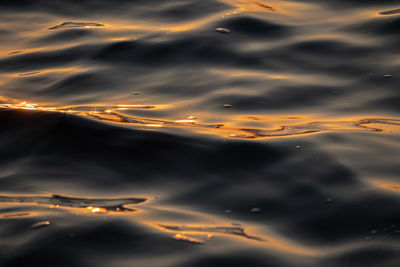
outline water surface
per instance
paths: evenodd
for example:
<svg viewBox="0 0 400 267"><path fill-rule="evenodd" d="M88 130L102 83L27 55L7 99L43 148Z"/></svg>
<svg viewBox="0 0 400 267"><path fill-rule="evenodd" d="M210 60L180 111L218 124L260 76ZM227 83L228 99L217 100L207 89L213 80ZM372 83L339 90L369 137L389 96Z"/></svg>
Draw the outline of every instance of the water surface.
<svg viewBox="0 0 400 267"><path fill-rule="evenodd" d="M2 0L0 6L0 266L119 267L134 266L399 266L400 209L400 100L399 81L400 5L394 0L255 1L251 0L136 0L98 1Z"/></svg>

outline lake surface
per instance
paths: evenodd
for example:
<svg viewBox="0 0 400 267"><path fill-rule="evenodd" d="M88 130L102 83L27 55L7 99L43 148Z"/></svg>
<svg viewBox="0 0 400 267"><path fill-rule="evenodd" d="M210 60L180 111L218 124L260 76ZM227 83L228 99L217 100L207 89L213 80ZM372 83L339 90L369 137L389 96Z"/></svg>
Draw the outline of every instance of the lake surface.
<svg viewBox="0 0 400 267"><path fill-rule="evenodd" d="M361 266L400 266L400 3L396 0L270 0L114 0L1 0L0 6L0 266L83 267L170 266Z"/></svg>

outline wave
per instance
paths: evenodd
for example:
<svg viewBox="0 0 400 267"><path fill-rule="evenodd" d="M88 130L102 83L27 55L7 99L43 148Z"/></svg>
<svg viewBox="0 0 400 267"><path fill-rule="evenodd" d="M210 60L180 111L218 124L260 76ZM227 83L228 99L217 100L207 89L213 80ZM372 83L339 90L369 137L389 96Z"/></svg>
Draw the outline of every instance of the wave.
<svg viewBox="0 0 400 267"><path fill-rule="evenodd" d="M133 211L132 209L124 207L124 205L131 204L135 204L140 203L145 201L146 199L135 198L117 199L96 199L74 198L66 197L58 195L54 195L50 197L37 197L15 196L0 196L0 202L11 203L9 202L24 203L34 203L42 205L49 205L61 207L88 208L94 212L102 210L109 211Z"/></svg>
<svg viewBox="0 0 400 267"><path fill-rule="evenodd" d="M334 132L380 132L389 126L391 131L399 132L400 119L392 118L366 118L353 121L315 121L304 123L298 123L291 125L280 125L276 129L250 128L233 128L223 122L210 124L198 122L196 117L190 117L173 121L150 118L137 117L122 113L124 112L138 110L149 110L157 108L157 105L103 105L87 106L83 105L77 106L56 107L52 106L48 107L26 102L20 102L16 100L2 98L9 103L0 104L0 109L11 110L27 110L53 112L57 112L71 114L102 121L135 126L143 126L152 128L173 127L184 127L196 130L196 128L210 130L210 133L218 135L225 134L231 132L227 137L232 138L246 139L278 137L288 137L300 135L321 133ZM254 117L249 117L250 120L260 120L260 118ZM265 124L269 124L266 120Z"/></svg>

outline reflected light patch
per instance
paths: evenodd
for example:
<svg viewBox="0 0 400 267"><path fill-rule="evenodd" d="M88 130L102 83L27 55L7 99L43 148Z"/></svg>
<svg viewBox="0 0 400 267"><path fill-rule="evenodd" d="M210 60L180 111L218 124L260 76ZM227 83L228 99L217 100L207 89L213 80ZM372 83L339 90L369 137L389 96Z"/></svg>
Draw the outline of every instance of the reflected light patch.
<svg viewBox="0 0 400 267"><path fill-rule="evenodd" d="M37 105L38 104L33 104L26 102L22 102L18 104L16 104L16 106L17 108L31 110L36 110L38 108Z"/></svg>
<svg viewBox="0 0 400 267"><path fill-rule="evenodd" d="M182 241L186 241L192 243L199 244L203 244L204 242L199 239L194 238L183 234L175 234L173 237L174 239Z"/></svg>
<svg viewBox="0 0 400 267"><path fill-rule="evenodd" d="M48 226L51 224L50 221L43 221L36 223L30 226L33 228L40 228Z"/></svg>
<svg viewBox="0 0 400 267"><path fill-rule="evenodd" d="M203 123L193 116L189 116L184 119L173 120L135 116L122 111L149 110L164 108L169 105L131 105L127 104L113 105L95 105L59 106L59 107L49 104L40 104L4 98L0 97L0 109L9 109L30 110L65 113L102 121L134 126L143 126L155 128L185 127L193 131L220 136L225 138L246 139L251 139L293 137L304 135L332 132L358 132L383 133L396 134L400 133L400 118L333 118L330 120L318 118L315 114L303 114L302 116L276 115L271 114L257 115L255 114L227 115L222 118L223 122ZM204 111L203 116L205 120L212 118L211 113Z"/></svg>
<svg viewBox="0 0 400 267"><path fill-rule="evenodd" d="M400 193L400 184L391 183L383 182L385 181L380 181L372 180L371 182L373 185L383 189L395 191L395 192Z"/></svg>
<svg viewBox="0 0 400 267"><path fill-rule="evenodd" d="M104 208L98 207L94 207L91 206L87 207L87 210L91 212L92 213L107 213L107 210Z"/></svg>
<svg viewBox="0 0 400 267"><path fill-rule="evenodd" d="M192 119L185 119L183 120L177 120L174 122L181 123L193 123L196 121Z"/></svg>

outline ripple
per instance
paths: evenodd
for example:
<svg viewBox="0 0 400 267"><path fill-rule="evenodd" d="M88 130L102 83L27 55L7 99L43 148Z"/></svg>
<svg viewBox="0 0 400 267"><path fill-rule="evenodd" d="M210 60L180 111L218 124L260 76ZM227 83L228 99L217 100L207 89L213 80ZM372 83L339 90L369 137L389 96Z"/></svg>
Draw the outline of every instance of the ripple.
<svg viewBox="0 0 400 267"><path fill-rule="evenodd" d="M165 230L178 231L188 233L204 233L208 234L212 233L233 235L243 237L249 239L260 241L264 241L261 238L253 236L246 234L244 228L240 227L201 227L185 226L163 225L158 225L161 227L165 229Z"/></svg>
<svg viewBox="0 0 400 267"><path fill-rule="evenodd" d="M224 28L216 28L216 31L220 33L226 34L230 34L232 32L228 29Z"/></svg>
<svg viewBox="0 0 400 267"><path fill-rule="evenodd" d="M64 44L70 42L76 41L93 36L95 34L89 29L88 28L90 27L84 27L84 29L75 29L76 27L75 28L67 29L60 31L53 32L50 34L36 39L31 42L33 46L47 46L53 44Z"/></svg>
<svg viewBox="0 0 400 267"><path fill-rule="evenodd" d="M400 9L395 9L391 10L385 11L378 13L381 15L393 15L398 14L400 13Z"/></svg>
<svg viewBox="0 0 400 267"><path fill-rule="evenodd" d="M91 28L102 27L106 26L104 24L89 22L64 22L60 24L49 28L49 30L53 30L71 28Z"/></svg>
<svg viewBox="0 0 400 267"><path fill-rule="evenodd" d="M52 223L49 221L40 221L42 222L38 222L30 226L33 228L42 228L50 225Z"/></svg>
<svg viewBox="0 0 400 267"><path fill-rule="evenodd" d="M66 113L102 121L135 126L141 126L161 128L182 127L194 130L199 129L209 130L212 134L223 135L230 138L241 139L251 139L281 137L289 137L301 135L334 132L374 132L376 133L384 131L389 127L391 133L400 133L400 119L394 118L364 118L356 120L334 121L310 121L302 123L279 125L275 128L270 129L266 128L251 128L231 127L229 122L211 123L205 123L199 122L198 118L191 116L183 119L169 120L132 116L125 112L132 110L150 110L160 108L160 106L154 105L136 105L132 104L108 105L83 105L59 107L42 105L10 99L0 98L4 102L0 105L0 109L19 109L24 110ZM254 120L253 116L248 116L241 120ZM232 105L224 104L225 109L232 109ZM269 119L264 119L266 125Z"/></svg>
<svg viewBox="0 0 400 267"><path fill-rule="evenodd" d="M235 33L239 33L247 37L258 38L276 38L285 37L289 34L291 27L283 24L279 24L263 19L254 18L249 16L241 16L239 17L232 18L221 22L221 24Z"/></svg>
<svg viewBox="0 0 400 267"><path fill-rule="evenodd" d="M276 11L278 10L273 7L269 5L263 3L259 1L247 0L249 2L257 5L268 10L272 11Z"/></svg>
<svg viewBox="0 0 400 267"><path fill-rule="evenodd" d="M50 197L39 197L17 196L0 196L0 202L7 203L33 203L41 205L50 205L60 207L85 208L89 209L93 213L101 212L102 210L107 211L119 212L130 211L134 211L134 209L128 208L123 205L136 204L146 201L146 199L142 198L126 198L104 199L75 198L61 196L59 195L54 195Z"/></svg>

